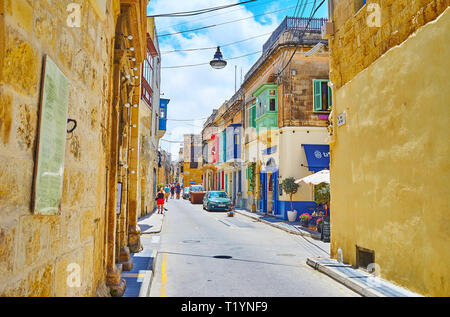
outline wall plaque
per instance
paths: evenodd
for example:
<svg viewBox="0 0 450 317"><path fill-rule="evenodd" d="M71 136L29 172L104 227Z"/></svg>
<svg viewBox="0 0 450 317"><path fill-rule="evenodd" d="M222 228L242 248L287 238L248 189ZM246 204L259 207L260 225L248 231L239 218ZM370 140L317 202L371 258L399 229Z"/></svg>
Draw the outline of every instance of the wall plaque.
<svg viewBox="0 0 450 317"><path fill-rule="evenodd" d="M32 205L32 210L35 214L48 215L53 215L61 213L62 190L63 182L67 119L68 103L68 90L69 82L67 78L51 59L45 54L43 62L43 69L40 98L40 107L37 138L36 158L35 162L34 175Z"/></svg>

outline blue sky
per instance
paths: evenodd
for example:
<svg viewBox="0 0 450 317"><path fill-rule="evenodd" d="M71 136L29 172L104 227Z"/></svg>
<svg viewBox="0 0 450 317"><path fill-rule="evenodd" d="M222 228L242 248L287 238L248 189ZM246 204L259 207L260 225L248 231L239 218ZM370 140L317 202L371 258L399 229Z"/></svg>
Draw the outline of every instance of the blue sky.
<svg viewBox="0 0 450 317"><path fill-rule="evenodd" d="M179 144L167 142L163 140L182 141L184 133L200 133L206 118L235 93L235 74L237 89L240 85L240 80L261 55L262 46L276 28L286 16L293 16L298 0L260 0L250 3L204 14L188 17L164 17L156 18L156 26L159 37L162 64L161 89L164 98L169 98L167 131L160 144L162 148L172 153L173 160L177 158ZM243 0L151 0L148 7L148 14L160 14L203 9L241 2ZM214 70L208 65L189 67L172 68L168 67L208 63L213 57L215 49L201 50L182 52L169 52L181 49L211 48L222 45L221 50L225 59L237 57L252 53L253 55L228 61L228 66L221 70ZM299 1L307 4L303 16L309 18L314 0ZM318 11L314 17L327 17L327 0ZM225 24L196 31L164 36L162 35L200 28L221 23ZM230 45L225 45L250 38L253 39ZM316 6L322 1L316 0Z"/></svg>

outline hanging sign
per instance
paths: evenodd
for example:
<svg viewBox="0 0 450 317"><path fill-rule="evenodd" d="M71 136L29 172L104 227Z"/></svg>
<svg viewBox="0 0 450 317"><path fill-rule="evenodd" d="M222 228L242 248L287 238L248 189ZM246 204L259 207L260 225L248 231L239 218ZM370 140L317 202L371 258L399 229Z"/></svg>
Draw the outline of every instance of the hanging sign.
<svg viewBox="0 0 450 317"><path fill-rule="evenodd" d="M36 156L33 181L32 210L35 214L48 215L60 214L61 210L63 180L67 122L68 100L68 90L69 82L67 78L52 60L45 54L43 62L43 69L40 99L40 107L37 138Z"/></svg>

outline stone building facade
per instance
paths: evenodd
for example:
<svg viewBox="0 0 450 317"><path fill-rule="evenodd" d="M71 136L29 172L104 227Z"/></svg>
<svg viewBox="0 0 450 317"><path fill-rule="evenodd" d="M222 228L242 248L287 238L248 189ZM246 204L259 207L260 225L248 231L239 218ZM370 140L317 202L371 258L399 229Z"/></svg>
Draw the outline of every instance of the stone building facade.
<svg viewBox="0 0 450 317"><path fill-rule="evenodd" d="M131 268L130 252L136 252L140 249L139 232L137 225L137 191L127 191L128 186L137 188L137 180L132 174L133 158L130 149L136 136L135 123L137 108L126 106L140 103L140 66L145 56L147 44L146 31L146 12L147 0L76 0L72 2L56 0L0 0L0 156L3 163L0 167L0 296L119 296L124 292L125 284L120 272ZM45 144L46 140L38 137L44 128L38 126L41 115L44 55L47 61L51 60L68 80L67 117L77 122L76 129L66 135L60 212L53 215L41 215L33 212L32 206L37 143Z"/></svg>
<svg viewBox="0 0 450 317"><path fill-rule="evenodd" d="M334 106L330 139L331 163L330 169L331 189L331 256L337 258L338 249L342 250L344 262L364 269L375 270L375 274L425 296L448 296L450 292L450 254L447 250L450 238L445 224L449 222L448 204L450 195L448 185L448 141L449 127L448 77L450 49L447 38L450 27L450 2L446 0L376 0L369 1L335 0L329 2L330 21L332 25L326 33L330 43L330 76L333 86Z"/></svg>

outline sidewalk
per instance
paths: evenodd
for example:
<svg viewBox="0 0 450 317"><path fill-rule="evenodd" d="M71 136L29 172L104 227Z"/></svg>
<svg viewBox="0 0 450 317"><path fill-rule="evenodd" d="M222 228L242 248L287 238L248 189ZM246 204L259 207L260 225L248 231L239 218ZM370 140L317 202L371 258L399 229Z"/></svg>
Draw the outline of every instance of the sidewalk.
<svg viewBox="0 0 450 317"><path fill-rule="evenodd" d="M317 258L308 258L306 263L313 268L325 274L351 289L361 295L367 297L421 297L421 295L412 292L387 281L359 269L356 269L349 265L340 263L333 259L319 257ZM235 213L243 215L293 234L305 236L320 240L320 233L302 227L299 222L290 222L286 220L266 215L265 213L257 212L253 213L249 211L241 209L236 209Z"/></svg>
<svg viewBox="0 0 450 317"><path fill-rule="evenodd" d="M417 294L405 289L385 280L368 273L362 270L354 268L348 264L340 263L333 259L325 258L308 258L306 263L310 266L334 279L361 295L367 297L422 297L422 295Z"/></svg>
<svg viewBox="0 0 450 317"><path fill-rule="evenodd" d="M151 282L153 275L153 266L156 258L157 250L154 250L153 238L153 234L161 232L162 228L162 225L165 214L157 214L156 211L139 219L138 224L141 230L141 242L143 250L138 253L133 253L131 257L133 261L133 267L131 271L122 271L122 277L126 282L126 288L123 297L147 297L149 294Z"/></svg>
<svg viewBox="0 0 450 317"><path fill-rule="evenodd" d="M321 234L315 231L302 227L299 221L294 222L290 222L286 220L273 216L269 216L264 213L260 212L255 212L255 213L242 209L235 209L234 212L254 219L290 233L293 234L305 236L320 240Z"/></svg>

